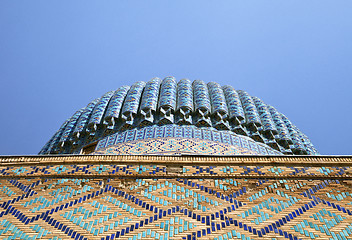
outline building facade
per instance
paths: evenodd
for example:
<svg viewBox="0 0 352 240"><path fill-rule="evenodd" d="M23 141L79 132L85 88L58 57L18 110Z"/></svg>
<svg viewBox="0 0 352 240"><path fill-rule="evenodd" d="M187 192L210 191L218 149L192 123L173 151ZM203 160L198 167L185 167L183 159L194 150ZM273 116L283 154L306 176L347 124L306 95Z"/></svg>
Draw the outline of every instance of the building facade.
<svg viewBox="0 0 352 240"><path fill-rule="evenodd" d="M183 79L177 82L172 76L164 79L154 78L147 82L138 82L130 86L124 86L105 94L78 111L64 123L42 149L38 156L1 156L0 177L0 237L4 239L211 239L352 239L352 210L350 157L320 156L309 139L284 115L258 98L251 96L246 92L212 82L206 84L202 81Z"/></svg>

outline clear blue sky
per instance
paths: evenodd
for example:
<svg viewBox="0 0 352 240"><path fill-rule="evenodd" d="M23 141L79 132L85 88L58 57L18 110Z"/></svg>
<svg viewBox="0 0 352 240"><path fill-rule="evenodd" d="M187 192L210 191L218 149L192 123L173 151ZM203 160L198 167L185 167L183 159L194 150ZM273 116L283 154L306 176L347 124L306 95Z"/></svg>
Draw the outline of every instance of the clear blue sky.
<svg viewBox="0 0 352 240"><path fill-rule="evenodd" d="M207 82L215 81L221 84L229 84L260 98L283 113L308 136L322 154L351 154L352 114L352 0L338 1L313 0L307 1L280 0L274 1L202 0L152 1L126 1L23 1L1 0L0 5L0 107L1 111L0 126L1 131L0 154L7 155L36 154L62 123L78 109L85 106L92 100L122 85L129 85L137 81L147 81L153 77L163 77L171 75L177 78L201 79Z"/></svg>

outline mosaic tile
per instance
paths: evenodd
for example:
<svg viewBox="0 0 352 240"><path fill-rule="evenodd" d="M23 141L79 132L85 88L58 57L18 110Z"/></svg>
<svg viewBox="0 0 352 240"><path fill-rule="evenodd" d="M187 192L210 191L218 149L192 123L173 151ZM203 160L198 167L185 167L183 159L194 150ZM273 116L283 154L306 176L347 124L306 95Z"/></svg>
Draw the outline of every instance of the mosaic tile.
<svg viewBox="0 0 352 240"><path fill-rule="evenodd" d="M178 178L160 179L137 178L128 180L115 178L101 179L81 179L77 178L65 179L48 179L41 181L32 178L19 180L0 180L0 186L4 187L0 194L1 200L0 209L0 235L2 239L66 239L70 238L81 239L110 239L114 238L129 239L147 238L180 239L229 239L233 238L248 239L350 239L352 234L352 212L347 202L352 198L348 187L335 180L269 180L224 178L214 179L182 179ZM120 166L126 175L132 170L142 175L152 171L164 172L164 169L156 166L139 166ZM265 167L254 167L222 166L219 172L231 174L241 170L260 173ZM195 174L202 174L207 171L212 171L211 166L190 167ZM89 166L95 172L111 170L114 166L102 165ZM282 174L281 168L270 167L269 172ZM319 172L313 166L311 172ZM67 171L75 166L69 165ZM86 168L90 165L79 165Z"/></svg>

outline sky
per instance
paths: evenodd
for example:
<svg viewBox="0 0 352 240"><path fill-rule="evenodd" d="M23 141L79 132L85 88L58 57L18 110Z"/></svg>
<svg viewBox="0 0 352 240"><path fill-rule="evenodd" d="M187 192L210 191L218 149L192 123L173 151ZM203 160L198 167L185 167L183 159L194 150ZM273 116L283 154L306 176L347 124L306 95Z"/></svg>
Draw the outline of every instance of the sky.
<svg viewBox="0 0 352 240"><path fill-rule="evenodd" d="M65 120L94 99L123 85L130 85L137 81L147 81L154 77L174 76L178 79L186 78L231 85L236 89L241 89L271 105L283 113L304 133L308 136L322 155L352 155L351 137L352 131L352 93L352 0L333 1L319 0L301 1L285 0L267 1L211 0L109 1L23 1L1 0L0 5L0 155L28 155L37 154Z"/></svg>

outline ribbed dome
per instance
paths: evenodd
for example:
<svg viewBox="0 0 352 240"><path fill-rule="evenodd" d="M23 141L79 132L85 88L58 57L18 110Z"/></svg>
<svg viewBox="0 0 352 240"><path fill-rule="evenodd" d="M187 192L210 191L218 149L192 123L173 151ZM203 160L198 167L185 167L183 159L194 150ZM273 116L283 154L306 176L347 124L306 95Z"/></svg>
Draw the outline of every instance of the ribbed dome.
<svg viewBox="0 0 352 240"><path fill-rule="evenodd" d="M170 125L185 126L192 125L196 128L207 128L214 131L227 132L237 135L246 136L279 152L286 154L305 154L314 155L318 153L306 136L282 114L273 107L266 104L258 98L250 96L246 91L236 90L230 86L221 86L213 81L207 84L200 80L191 81L187 79L183 79L177 82L174 77L167 77L163 80L155 77L148 82L137 82L131 86L122 86L115 91L111 91L105 94L100 98L92 101L86 107L79 110L70 118L66 120L60 128L42 149L39 154L56 154L79 153L82 148L115 133L120 133L130 129L143 128L157 125L161 126Z"/></svg>

